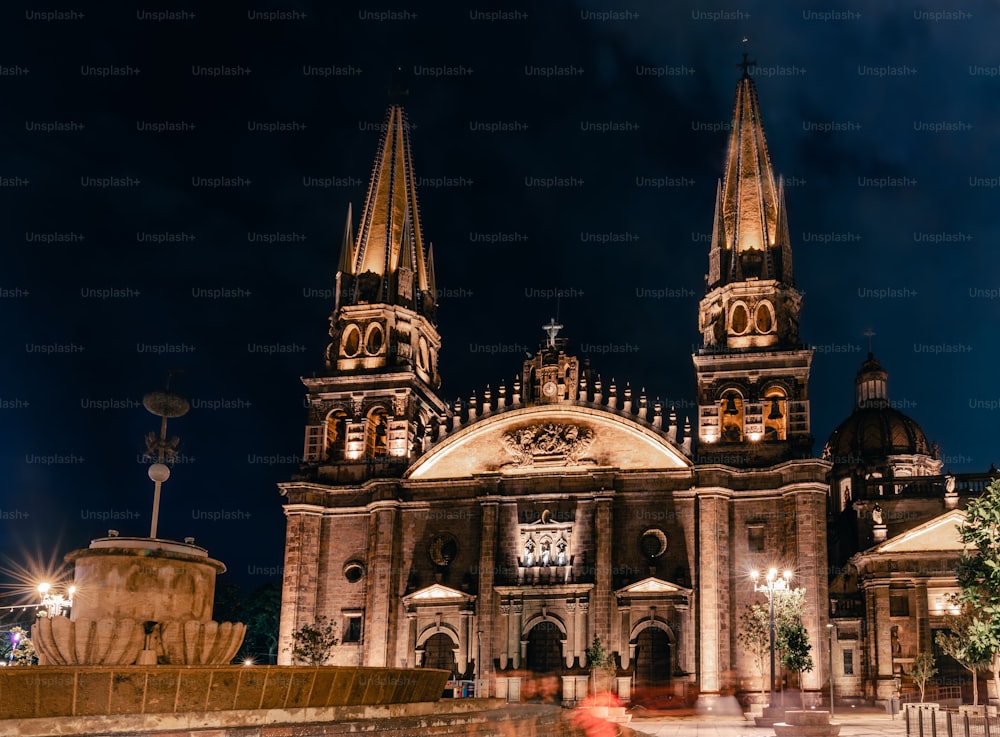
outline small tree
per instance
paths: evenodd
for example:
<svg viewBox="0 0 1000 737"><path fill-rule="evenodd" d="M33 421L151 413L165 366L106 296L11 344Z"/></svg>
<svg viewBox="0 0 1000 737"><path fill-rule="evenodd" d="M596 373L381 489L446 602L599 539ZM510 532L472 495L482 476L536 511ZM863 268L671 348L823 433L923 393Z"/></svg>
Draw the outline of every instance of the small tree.
<svg viewBox="0 0 1000 737"><path fill-rule="evenodd" d="M747 605L746 610L740 615L740 630L737 634L737 640L751 656L760 679L761 703L766 703L764 697L766 680L764 676L766 660L769 654L770 638L770 627L769 611L767 606L756 603Z"/></svg>
<svg viewBox="0 0 1000 737"><path fill-rule="evenodd" d="M802 709L805 710L805 691L801 686L801 673L811 671L814 665L811 655L811 645L808 638L808 633L800 619L790 623L783 623L778 634L780 645L782 665L789 671L800 675L800 694Z"/></svg>
<svg viewBox="0 0 1000 737"><path fill-rule="evenodd" d="M958 614L948 616L950 632L938 632L936 636L936 642L943 652L951 657L972 674L973 692L973 705L978 707L978 672L987 668L992 658L992 653L982 650L977 643L970 635L970 631L973 626L975 616L966 604Z"/></svg>
<svg viewBox="0 0 1000 737"><path fill-rule="evenodd" d="M912 679L917 685L920 692L920 703L924 703L926 685L938 672L935 666L935 660L933 654L928 652L921 652L915 658L909 674Z"/></svg>
<svg viewBox="0 0 1000 737"><path fill-rule="evenodd" d="M585 650L588 665L591 669L592 676L594 683L594 694L596 698L598 692L597 679L600 673L608 677L613 664L613 656L604 646L599 637L595 635L592 644ZM610 686L607 690L609 697L609 705L610 703Z"/></svg>
<svg viewBox="0 0 1000 737"><path fill-rule="evenodd" d="M314 623L303 625L291 635L293 642L291 652L294 662L310 665L323 665L329 658L333 649L339 642L335 632L335 625L322 615L317 617Z"/></svg>

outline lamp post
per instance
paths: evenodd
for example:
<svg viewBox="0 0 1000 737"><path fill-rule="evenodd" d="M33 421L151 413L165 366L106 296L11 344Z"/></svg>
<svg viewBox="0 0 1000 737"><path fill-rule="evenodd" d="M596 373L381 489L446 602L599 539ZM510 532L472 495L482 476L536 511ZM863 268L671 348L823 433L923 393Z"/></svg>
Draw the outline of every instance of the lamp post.
<svg viewBox="0 0 1000 737"><path fill-rule="evenodd" d="M769 641L770 663L770 685L769 706L773 705L775 692L775 615L774 600L777 592L787 590L791 572L786 570L779 578L777 569L772 567L768 571L763 583L760 582L760 573L756 570L751 571L751 577L754 583L754 592L764 592L769 602Z"/></svg>
<svg viewBox="0 0 1000 737"><path fill-rule="evenodd" d="M38 585L37 590L41 597L41 605L46 611L46 616L50 618L58 617L63 615L64 610L71 608L73 604L73 596L76 590L76 586L70 586L67 591L69 596L66 597L62 594L51 593L51 584L44 582Z"/></svg>
<svg viewBox="0 0 1000 737"><path fill-rule="evenodd" d="M830 681L830 715L831 721L834 716L834 676L833 653L833 644L835 629L835 625L832 623L828 623L827 627L830 633L829 644Z"/></svg>

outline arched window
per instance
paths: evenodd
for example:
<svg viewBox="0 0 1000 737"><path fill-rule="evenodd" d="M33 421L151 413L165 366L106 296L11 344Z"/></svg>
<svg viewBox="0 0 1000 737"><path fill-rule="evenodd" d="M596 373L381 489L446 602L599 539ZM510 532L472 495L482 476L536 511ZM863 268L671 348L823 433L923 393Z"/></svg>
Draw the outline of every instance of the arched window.
<svg viewBox="0 0 1000 737"><path fill-rule="evenodd" d="M720 408L721 442L743 442L743 424L744 409L742 396L734 390L729 390L723 394Z"/></svg>
<svg viewBox="0 0 1000 737"><path fill-rule="evenodd" d="M765 391L763 407L764 421L764 440L787 440L787 397L783 389L779 387L771 387Z"/></svg>
<svg viewBox="0 0 1000 737"><path fill-rule="evenodd" d="M388 414L384 408L376 407L369 412L366 429L366 441L365 448L366 456L370 458L388 455Z"/></svg>
<svg viewBox="0 0 1000 737"><path fill-rule="evenodd" d="M343 460L345 456L347 425L347 413L342 410L333 410L326 418L326 456L328 460L338 461Z"/></svg>

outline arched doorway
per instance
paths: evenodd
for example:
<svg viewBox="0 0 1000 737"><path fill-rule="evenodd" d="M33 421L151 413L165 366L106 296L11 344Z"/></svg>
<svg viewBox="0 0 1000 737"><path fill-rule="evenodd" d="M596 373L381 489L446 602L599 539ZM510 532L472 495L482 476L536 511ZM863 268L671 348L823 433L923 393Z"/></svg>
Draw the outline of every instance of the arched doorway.
<svg viewBox="0 0 1000 737"><path fill-rule="evenodd" d="M646 627L636 637L634 688L638 690L650 689L654 691L668 684L671 678L671 663L670 638L664 630L657 627Z"/></svg>
<svg viewBox="0 0 1000 737"><path fill-rule="evenodd" d="M424 644L424 652L423 667L447 670L455 673L457 666L455 658L455 645L451 638L442 633L437 633L428 638Z"/></svg>
<svg viewBox="0 0 1000 737"><path fill-rule="evenodd" d="M562 671L562 656L561 641L563 637L561 630L553 621L543 621L538 623L529 631L527 639L526 668L536 674L553 673Z"/></svg>

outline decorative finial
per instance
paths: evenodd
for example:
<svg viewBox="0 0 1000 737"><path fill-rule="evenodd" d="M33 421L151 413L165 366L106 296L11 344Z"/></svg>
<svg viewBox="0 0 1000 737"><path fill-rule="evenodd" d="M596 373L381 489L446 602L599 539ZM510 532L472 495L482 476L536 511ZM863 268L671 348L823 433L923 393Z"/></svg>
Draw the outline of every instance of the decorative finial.
<svg viewBox="0 0 1000 737"><path fill-rule="evenodd" d="M747 51L749 40L748 36L744 36L742 40L744 48L742 55L742 62L736 65L742 68L744 79L749 78L749 68L757 64L756 60L749 60Z"/></svg>
<svg viewBox="0 0 1000 737"><path fill-rule="evenodd" d="M541 327L547 333L548 337L547 345L550 349L555 347L555 339L559 332L565 326L557 323L553 317L548 324Z"/></svg>
<svg viewBox="0 0 1000 737"><path fill-rule="evenodd" d="M170 477L170 468L163 461L172 462L176 457L179 437L167 437L166 430L168 418L181 417L187 413L190 406L188 400L166 389L146 394L143 399L143 404L149 412L161 418L160 433L150 432L146 437L146 456L157 460L148 468L148 476L154 483L154 495L150 534L150 538L156 539L158 520L161 485ZM169 387L170 380L180 371L170 371L165 385Z"/></svg>
<svg viewBox="0 0 1000 737"><path fill-rule="evenodd" d="M868 339L868 352L871 356L873 352L872 349L872 338L877 334L870 328L863 333Z"/></svg>

